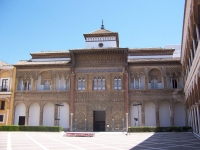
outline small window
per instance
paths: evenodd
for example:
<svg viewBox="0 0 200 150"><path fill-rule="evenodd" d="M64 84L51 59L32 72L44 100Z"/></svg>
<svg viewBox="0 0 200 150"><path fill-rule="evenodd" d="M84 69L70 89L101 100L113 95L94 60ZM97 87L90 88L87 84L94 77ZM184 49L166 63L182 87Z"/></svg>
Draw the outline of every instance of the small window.
<svg viewBox="0 0 200 150"><path fill-rule="evenodd" d="M0 122L3 122L4 118L4 115L0 115Z"/></svg>
<svg viewBox="0 0 200 150"><path fill-rule="evenodd" d="M177 80L176 79L172 79L172 88L177 88Z"/></svg>
<svg viewBox="0 0 200 150"><path fill-rule="evenodd" d="M8 79L3 79L2 82L2 86L1 91L7 91L8 89Z"/></svg>
<svg viewBox="0 0 200 150"><path fill-rule="evenodd" d="M135 77L131 79L130 89L131 88L132 89L140 89L140 81L141 83L140 78Z"/></svg>
<svg viewBox="0 0 200 150"><path fill-rule="evenodd" d="M115 77L114 80L114 90L121 90L122 89L121 86L121 77Z"/></svg>
<svg viewBox="0 0 200 150"><path fill-rule="evenodd" d="M5 108L5 101L0 101L0 110L4 110Z"/></svg>
<svg viewBox="0 0 200 150"><path fill-rule="evenodd" d="M79 78L78 81L78 90L80 91L85 90L85 79L83 78Z"/></svg>

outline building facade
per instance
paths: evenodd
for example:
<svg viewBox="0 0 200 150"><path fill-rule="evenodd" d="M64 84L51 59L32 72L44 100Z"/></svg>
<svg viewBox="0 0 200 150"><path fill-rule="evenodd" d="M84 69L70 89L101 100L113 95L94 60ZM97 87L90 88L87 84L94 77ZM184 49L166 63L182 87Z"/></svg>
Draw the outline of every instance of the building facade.
<svg viewBox="0 0 200 150"><path fill-rule="evenodd" d="M126 130L128 126L183 126L187 124L185 101L183 89L185 82L185 78L179 58L173 58L174 49L160 48L143 48L139 49L123 48L119 48L119 40L118 33L109 31L105 29L103 23L100 29L84 35L86 43L86 48L80 49L72 49L68 51L46 52L31 53L32 59L25 61L21 61L15 64L16 70L16 75L14 112L14 124L37 126L38 125L52 126L59 125L67 130L76 131L119 131Z"/></svg>
<svg viewBox="0 0 200 150"><path fill-rule="evenodd" d="M12 124L13 116L14 92L12 92L16 90L14 88L15 76L16 73L14 67L2 61L0 61L0 126L5 125L10 125Z"/></svg>
<svg viewBox="0 0 200 150"><path fill-rule="evenodd" d="M200 34L199 29L200 31L200 1L198 0L186 0L185 3L184 19L183 24L182 41L181 58L181 62L183 66L183 70L186 75L186 80L184 88L185 96L185 102L187 107L188 125L192 126L194 132L200 134L200 60L200 45L199 47Z"/></svg>

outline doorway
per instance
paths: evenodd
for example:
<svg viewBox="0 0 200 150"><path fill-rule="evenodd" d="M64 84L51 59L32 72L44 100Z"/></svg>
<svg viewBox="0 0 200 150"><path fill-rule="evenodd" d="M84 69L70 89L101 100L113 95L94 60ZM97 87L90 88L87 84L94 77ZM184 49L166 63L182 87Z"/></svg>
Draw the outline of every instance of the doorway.
<svg viewBox="0 0 200 150"><path fill-rule="evenodd" d="M25 125L25 116L19 116L19 120L18 125Z"/></svg>
<svg viewBox="0 0 200 150"><path fill-rule="evenodd" d="M93 114L93 131L105 131L105 111L94 111Z"/></svg>

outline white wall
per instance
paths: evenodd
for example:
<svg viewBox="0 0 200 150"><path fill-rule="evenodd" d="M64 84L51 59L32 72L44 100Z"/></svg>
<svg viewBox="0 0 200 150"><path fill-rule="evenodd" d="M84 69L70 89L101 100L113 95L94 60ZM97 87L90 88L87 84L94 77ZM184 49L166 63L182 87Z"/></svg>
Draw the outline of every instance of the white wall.
<svg viewBox="0 0 200 150"><path fill-rule="evenodd" d="M59 125L63 127L64 128L69 128L69 105L67 103L63 103L64 105L65 106L60 106L60 118Z"/></svg>
<svg viewBox="0 0 200 150"><path fill-rule="evenodd" d="M136 122L136 126L141 126L142 122L141 121L141 105L137 106L133 106L133 104L131 104L130 109L131 115L130 113L131 121L131 126L135 126L135 124ZM138 108L139 110L139 122L137 121L135 122L134 117L135 118L138 118Z"/></svg>
<svg viewBox="0 0 200 150"><path fill-rule="evenodd" d="M16 105L15 114L14 125L18 125L19 117L20 116L26 116L26 107L24 103L20 103Z"/></svg>
<svg viewBox="0 0 200 150"><path fill-rule="evenodd" d="M169 103L165 102L161 102L159 105L159 114L160 126L163 127L171 126L170 117L170 108Z"/></svg>
<svg viewBox="0 0 200 150"><path fill-rule="evenodd" d="M51 103L47 103L44 105L43 112L43 125L46 126L54 126L54 119L55 121L54 114L54 105Z"/></svg>
<svg viewBox="0 0 200 150"><path fill-rule="evenodd" d="M31 126L39 126L40 114L40 106L36 103L34 103L30 105L29 112L28 125Z"/></svg>
<svg viewBox="0 0 200 150"><path fill-rule="evenodd" d="M113 47L117 47L116 42L117 41L100 41L96 42L86 42L86 48L99 48L98 44L99 46L99 43L103 43L103 47L101 48Z"/></svg>
<svg viewBox="0 0 200 150"><path fill-rule="evenodd" d="M185 126L185 112L184 105L180 102L176 102L174 105L174 126Z"/></svg>
<svg viewBox="0 0 200 150"><path fill-rule="evenodd" d="M155 104L151 102L147 102L145 105L145 126L156 126L156 113Z"/></svg>

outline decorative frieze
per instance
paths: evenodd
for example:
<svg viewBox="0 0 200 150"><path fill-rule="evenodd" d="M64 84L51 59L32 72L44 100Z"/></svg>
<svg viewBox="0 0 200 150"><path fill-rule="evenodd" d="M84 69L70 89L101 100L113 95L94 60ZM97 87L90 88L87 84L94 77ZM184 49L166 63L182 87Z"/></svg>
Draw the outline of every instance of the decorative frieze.
<svg viewBox="0 0 200 150"><path fill-rule="evenodd" d="M101 73L106 72L104 73L108 72L106 73L115 72L121 72L124 70L121 68L86 68L82 69L76 69L76 71L74 72L79 73Z"/></svg>

